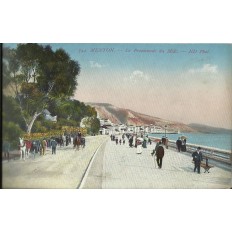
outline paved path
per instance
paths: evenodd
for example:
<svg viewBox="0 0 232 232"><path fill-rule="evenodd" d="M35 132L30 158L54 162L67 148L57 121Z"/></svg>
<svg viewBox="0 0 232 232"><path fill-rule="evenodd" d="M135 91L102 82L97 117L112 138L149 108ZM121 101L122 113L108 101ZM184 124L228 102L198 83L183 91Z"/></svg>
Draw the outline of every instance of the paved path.
<svg viewBox="0 0 232 232"><path fill-rule="evenodd" d="M164 156L162 169L158 169L156 164L154 163L154 159L150 154L154 146L148 145L148 149L143 149L143 154L136 154L136 148L129 148L128 144L122 145L116 145L115 142L108 140L107 144L100 150L93 163L83 188L101 188L112 189L116 188L131 189L138 189L142 188L146 189L161 188L170 188L168 189L179 188L183 189L186 188L190 189L209 188L230 188L232 177L231 172L215 167L210 170L210 173L204 173L201 168L202 173L200 175L193 172L192 158L188 155L174 151L175 150L165 149L165 156ZM99 167L103 165L103 169Z"/></svg>
<svg viewBox="0 0 232 232"><path fill-rule="evenodd" d="M212 168L209 173L203 173L203 169L200 175L193 172L192 158L188 155L169 149L165 149L165 154L162 169L158 169L151 154L150 154L155 145L148 145L148 149L144 149L142 154L136 154L136 148L129 148L128 142L124 145L117 145L107 136L93 136L86 139L87 148L77 151L73 150L71 146L58 148L57 155L52 155L50 150L47 151L47 155L43 157L36 157L36 159L31 158L25 161L16 160L6 161L3 162L3 188L86 188L99 189L103 188L108 189L129 189L147 189L167 188L171 189L176 188L182 189L187 188L191 189L206 188L230 188L232 185L231 181L232 177L231 172L217 167ZM91 164L89 169L86 168Z"/></svg>
<svg viewBox="0 0 232 232"><path fill-rule="evenodd" d="M2 170L3 176L2 180L3 188L76 188L79 186L86 169L94 153L97 149L108 137L104 136L95 136L91 137L86 137L86 145L85 149L77 151L73 149L71 145L64 147L57 147L57 155L51 155L51 149L48 149L45 156L38 156L34 159L31 157L25 161L17 160L10 160L10 162L4 161L2 164Z"/></svg>

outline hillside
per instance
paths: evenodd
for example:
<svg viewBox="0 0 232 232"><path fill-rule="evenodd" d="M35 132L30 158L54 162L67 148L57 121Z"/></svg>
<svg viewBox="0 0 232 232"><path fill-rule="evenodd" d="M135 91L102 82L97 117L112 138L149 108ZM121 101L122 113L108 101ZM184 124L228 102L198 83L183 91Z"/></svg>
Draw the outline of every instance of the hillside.
<svg viewBox="0 0 232 232"><path fill-rule="evenodd" d="M190 124L188 124L188 126L202 133L232 133L232 130L227 129L223 128L219 128L205 125L194 123Z"/></svg>
<svg viewBox="0 0 232 232"><path fill-rule="evenodd" d="M182 123L172 121L163 119L156 117L143 114L127 109L119 108L107 103L85 103L95 108L100 118L107 119L111 120L113 123L118 124L122 123L123 124L140 126L141 125L149 125L151 124L164 128L165 125L167 125L167 130L175 130L175 131L179 130L182 132L196 132L196 130Z"/></svg>

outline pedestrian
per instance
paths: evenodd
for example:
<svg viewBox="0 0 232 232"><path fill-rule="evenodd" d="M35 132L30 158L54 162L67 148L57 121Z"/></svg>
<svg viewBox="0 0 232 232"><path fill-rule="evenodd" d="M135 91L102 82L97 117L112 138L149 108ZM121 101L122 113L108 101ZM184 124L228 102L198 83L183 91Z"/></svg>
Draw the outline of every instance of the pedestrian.
<svg viewBox="0 0 232 232"><path fill-rule="evenodd" d="M38 147L38 151L40 155L41 157L42 155L42 150L43 152L42 147L42 140L39 140Z"/></svg>
<svg viewBox="0 0 232 232"><path fill-rule="evenodd" d="M147 143L148 139L149 138L145 137L144 138L142 145L143 148L147 148Z"/></svg>
<svg viewBox="0 0 232 232"><path fill-rule="evenodd" d="M86 138L82 137L81 142L82 148L85 148L85 139Z"/></svg>
<svg viewBox="0 0 232 232"><path fill-rule="evenodd" d="M70 144L74 144L73 143L74 136L72 136L74 135L70 136Z"/></svg>
<svg viewBox="0 0 232 232"><path fill-rule="evenodd" d="M165 140L166 140L164 136L163 136L161 140L163 145L165 145Z"/></svg>
<svg viewBox="0 0 232 232"><path fill-rule="evenodd" d="M8 161L9 163L9 159L10 147L10 143L8 141L4 141L3 144L3 148L4 156Z"/></svg>
<svg viewBox="0 0 232 232"><path fill-rule="evenodd" d="M120 138L119 142L120 146L122 142Z"/></svg>
<svg viewBox="0 0 232 232"><path fill-rule="evenodd" d="M197 168L198 174L200 174L200 170L201 162L203 159L201 150L201 146L200 148L199 146L195 152L194 151L192 155L194 163L194 172L195 172Z"/></svg>
<svg viewBox="0 0 232 232"><path fill-rule="evenodd" d="M178 152L182 151L181 150L182 142L180 136L176 142L176 144Z"/></svg>
<svg viewBox="0 0 232 232"><path fill-rule="evenodd" d="M50 139L51 138L47 139L47 147L50 148L51 147L50 142L51 142Z"/></svg>
<svg viewBox="0 0 232 232"><path fill-rule="evenodd" d="M138 138L136 142L137 144L137 152L135 153L139 154L142 154L142 141L143 139L142 138Z"/></svg>
<svg viewBox="0 0 232 232"><path fill-rule="evenodd" d="M125 139L123 139L123 145L125 145Z"/></svg>
<svg viewBox="0 0 232 232"><path fill-rule="evenodd" d="M19 145L20 155L20 159L21 161L23 157L24 160L25 161L26 156L25 158L26 152L26 147L24 139L19 137Z"/></svg>
<svg viewBox="0 0 232 232"><path fill-rule="evenodd" d="M132 148L133 146L133 137L132 135L129 139L129 147Z"/></svg>
<svg viewBox="0 0 232 232"><path fill-rule="evenodd" d="M69 144L69 138L67 134L66 136L66 146L70 145Z"/></svg>
<svg viewBox="0 0 232 232"><path fill-rule="evenodd" d="M42 147L41 146L42 150L42 155L47 155L45 154L46 152L47 147L47 143L45 139L45 137L42 141L41 145Z"/></svg>
<svg viewBox="0 0 232 232"><path fill-rule="evenodd" d="M65 146L66 140L66 138L64 134L62 136L62 141L63 141L62 145Z"/></svg>
<svg viewBox="0 0 232 232"><path fill-rule="evenodd" d="M153 156L155 153L160 143L161 142L157 142L155 148L155 150L154 148L151 154Z"/></svg>
<svg viewBox="0 0 232 232"><path fill-rule="evenodd" d="M35 158L35 153L37 153L37 144L35 140L32 141L31 149L31 153L33 153L33 157Z"/></svg>
<svg viewBox="0 0 232 232"><path fill-rule="evenodd" d="M118 137L116 137L115 142L116 140L116 146L118 143Z"/></svg>
<svg viewBox="0 0 232 232"><path fill-rule="evenodd" d="M181 151L186 152L186 139L183 139L182 142L181 147Z"/></svg>
<svg viewBox="0 0 232 232"><path fill-rule="evenodd" d="M161 170L162 166L162 160L164 156L164 149L161 142L159 142L159 145L156 151L156 155L155 153L156 157L158 166Z"/></svg>
<svg viewBox="0 0 232 232"><path fill-rule="evenodd" d="M166 149L168 149L169 141L167 137L166 138L165 145Z"/></svg>
<svg viewBox="0 0 232 232"><path fill-rule="evenodd" d="M135 138L135 140L134 147L137 148L137 137L138 137L136 133Z"/></svg>
<svg viewBox="0 0 232 232"><path fill-rule="evenodd" d="M36 153L40 153L41 149L41 141L40 140L36 140Z"/></svg>
<svg viewBox="0 0 232 232"><path fill-rule="evenodd" d="M51 140L52 154L56 154L56 151L57 143L55 139L53 139Z"/></svg>
<svg viewBox="0 0 232 232"><path fill-rule="evenodd" d="M82 135L79 129L78 132L77 136L81 139Z"/></svg>
<svg viewBox="0 0 232 232"><path fill-rule="evenodd" d="M25 140L26 148L26 158L29 158L29 154L32 146L32 142L28 140Z"/></svg>

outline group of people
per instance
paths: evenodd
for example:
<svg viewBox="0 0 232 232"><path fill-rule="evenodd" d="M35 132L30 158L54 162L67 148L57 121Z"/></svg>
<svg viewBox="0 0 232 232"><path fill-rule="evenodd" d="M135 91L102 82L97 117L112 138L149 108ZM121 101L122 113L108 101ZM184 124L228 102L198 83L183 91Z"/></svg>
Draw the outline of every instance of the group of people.
<svg viewBox="0 0 232 232"><path fill-rule="evenodd" d="M181 137L179 137L176 142L176 144L178 152L183 151L181 152L186 152L186 138L181 139Z"/></svg>
<svg viewBox="0 0 232 232"><path fill-rule="evenodd" d="M135 134L135 135L133 134L125 133L121 135L123 136L119 136L112 134L110 135L111 141L115 141L116 143L116 145L121 144L125 145L126 141L126 137L127 138L130 149L131 148L135 147L136 149L140 143L143 148L147 148L147 144L149 143L150 144L152 143L151 139L147 136L149 135L144 136L142 133L141 135Z"/></svg>
<svg viewBox="0 0 232 232"><path fill-rule="evenodd" d="M112 141L113 141L117 142L115 143L120 145L122 140L124 145L125 143L125 137L127 137L129 145L130 148L134 147L137 148L136 153L138 154L142 154L142 150L143 148L147 148L147 144L149 143L151 144L152 143L151 139L147 136L139 135L141 136L130 134L124 134L123 133L122 138L118 139L118 136L112 135L110 136ZM169 141L167 137L163 136L156 144L155 147L152 152L151 155L156 157L156 161L158 166L160 169L162 168L163 158L165 154L165 148L168 149L169 145ZM201 162L203 159L202 153L201 151L201 147L198 147L197 149L192 155L194 163L194 172L196 172L200 173ZM186 138L181 138L180 136L176 142L178 152L182 151L186 152Z"/></svg>
<svg viewBox="0 0 232 232"><path fill-rule="evenodd" d="M56 154L57 146L67 146L73 142L74 147L75 145L74 141L76 137L82 138L81 139L83 145L83 140L85 146L85 139L82 137L80 132L77 133L79 134L72 134L62 135L55 137L39 139L30 140L19 137L18 140L18 149L20 152L20 157L21 161L22 159L24 160L28 159L30 154L32 154L35 159L35 155L39 153L42 156L46 155L46 152L47 148L51 148L52 156L53 154L55 155ZM3 141L3 154L5 159L10 160L11 143L7 141Z"/></svg>
<svg viewBox="0 0 232 232"><path fill-rule="evenodd" d="M117 146L119 143L121 146L121 144L125 145L125 134L121 135L123 136L121 137L111 134L110 137L111 137L111 141L115 141Z"/></svg>
<svg viewBox="0 0 232 232"><path fill-rule="evenodd" d="M149 135L139 134L134 134L126 133L121 136L116 136L113 134L110 135L111 141L115 141L117 146L119 143L120 145L123 144L124 146L125 142L126 138L127 138L129 146L129 148L136 148L136 154L142 154L143 148L145 148L146 149L148 144L152 145L152 140L147 136ZM166 138L165 142L165 146L168 147L168 139ZM159 159L159 162L161 162L161 165L159 166L162 166L162 160Z"/></svg>
<svg viewBox="0 0 232 232"><path fill-rule="evenodd" d="M41 140L24 140L24 139L19 137L19 143L20 159L22 159L24 160L28 158L30 153L34 155L33 156L35 159L35 154L39 153L42 156L46 155L46 151L48 147L52 149L52 154L56 154L56 149L58 144L59 138L44 138Z"/></svg>
<svg viewBox="0 0 232 232"><path fill-rule="evenodd" d="M154 155L156 156L156 160L159 168L162 168L162 160L164 156L164 145L168 148L165 144L165 140L164 142L162 138L161 141L157 143L155 148L151 154L152 156ZM194 164L194 168L193 171L196 172L196 170L198 174L200 174L201 164L201 163L203 160L203 156L201 151L201 147L198 147L192 154ZM186 151L186 139L185 137L182 141L180 136L176 142L178 151ZM206 165L208 165L208 160L206 157Z"/></svg>

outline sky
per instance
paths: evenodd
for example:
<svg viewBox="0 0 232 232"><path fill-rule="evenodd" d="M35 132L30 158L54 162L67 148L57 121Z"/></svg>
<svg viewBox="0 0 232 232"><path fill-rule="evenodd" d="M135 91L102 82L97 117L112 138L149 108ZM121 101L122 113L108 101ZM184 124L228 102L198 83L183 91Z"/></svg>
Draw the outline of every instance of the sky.
<svg viewBox="0 0 232 232"><path fill-rule="evenodd" d="M74 98L80 101L87 102L110 103L116 106L129 109L149 115L169 120L187 123L196 123L232 129L232 45L224 44L120 44L54 44L50 44L54 50L60 48L62 48L70 54L71 58L78 61L81 67L81 72L78 78L78 86Z"/></svg>

